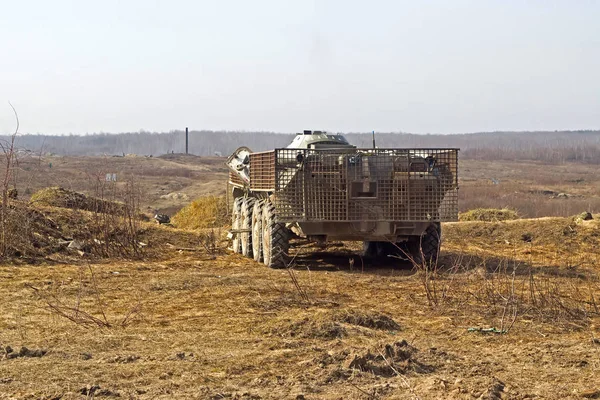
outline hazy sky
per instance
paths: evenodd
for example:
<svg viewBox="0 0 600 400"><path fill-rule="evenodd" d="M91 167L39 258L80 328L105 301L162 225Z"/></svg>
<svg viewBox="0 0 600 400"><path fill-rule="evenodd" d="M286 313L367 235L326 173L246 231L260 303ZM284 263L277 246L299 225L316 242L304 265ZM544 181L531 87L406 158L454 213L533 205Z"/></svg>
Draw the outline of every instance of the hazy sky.
<svg viewBox="0 0 600 400"><path fill-rule="evenodd" d="M58 133L114 132L146 130L166 131L187 126L193 129L262 130L290 132L313 128L334 131L393 131L442 133L499 130L569 129L600 128L600 1L508 1L414 1L192 1L108 0L98 1L0 1L0 134L15 128L8 100L18 109L22 132Z"/></svg>

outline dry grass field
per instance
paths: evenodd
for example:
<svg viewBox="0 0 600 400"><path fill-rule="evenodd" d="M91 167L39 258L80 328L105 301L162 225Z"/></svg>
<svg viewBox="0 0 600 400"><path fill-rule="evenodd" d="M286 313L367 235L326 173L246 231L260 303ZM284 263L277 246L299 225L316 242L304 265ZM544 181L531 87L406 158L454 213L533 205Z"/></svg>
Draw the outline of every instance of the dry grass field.
<svg viewBox="0 0 600 400"><path fill-rule="evenodd" d="M274 399L535 398L597 398L600 394L597 372L600 367L600 318L597 301L600 290L597 267L600 239L598 222L559 218L491 223L479 222L447 224L440 270L426 282L426 274L396 259L382 265L364 264L353 245L334 244L323 251L299 240L292 249L296 257L294 270L273 270L225 250L226 242L218 239L216 250L202 246L209 232L183 232L171 227L146 226L148 247L164 249L162 253L142 260L50 258L39 264L4 264L0 269L0 342L3 354L0 363L0 397L37 399L122 398ZM507 333L486 333L469 328L496 328Z"/></svg>
<svg viewBox="0 0 600 400"><path fill-rule="evenodd" d="M444 224L442 256L436 269L422 269L395 258L379 264L360 258L359 243L332 243L325 249L299 240L292 243L293 269L273 270L227 251L226 228L186 230L139 222L139 240L144 242L144 253L128 256L83 256L63 250L35 258L15 258L0 264L0 398L31 399L189 398L206 399L565 399L600 398L600 266L600 220L581 221L569 216L499 222L461 222ZM37 167L25 164L18 181L20 194L55 185L93 194L93 177L114 169L120 174L135 173L136 181L146 194L143 205L152 209L175 210L187 201L160 198L162 192L186 193L190 198L224 192L222 159L173 156L169 158L53 158ZM508 206L527 216L536 210L549 210L548 215L574 215L588 208L577 201L594 202L598 195L598 179L586 165L535 166L536 174L522 170L536 164L518 162L501 164L465 161L462 166L461 196L468 207ZM86 223L87 213L45 207L38 211L60 225ZM536 208L520 208L529 203L520 193L537 200ZM574 195L553 198L537 189ZM500 189L515 196L498 198ZM487 183L493 177L499 184Z"/></svg>
<svg viewBox="0 0 600 400"><path fill-rule="evenodd" d="M104 180L107 173L116 173L118 181L134 180L143 195L142 202L143 210L149 213L159 212L171 215L194 199L208 194L223 195L226 189L227 170L224 164L225 158L189 156L175 154L158 157L128 156L124 157L32 157L21 160L16 182L19 193L26 198L40 189L50 186L61 186L67 189L93 195L98 182ZM548 216L571 216L586 210L600 212L600 176L595 165L575 163L556 164L522 161L496 161L462 160L460 164L460 207L462 211L478 208L500 208L507 207L517 210L521 216L533 218Z"/></svg>

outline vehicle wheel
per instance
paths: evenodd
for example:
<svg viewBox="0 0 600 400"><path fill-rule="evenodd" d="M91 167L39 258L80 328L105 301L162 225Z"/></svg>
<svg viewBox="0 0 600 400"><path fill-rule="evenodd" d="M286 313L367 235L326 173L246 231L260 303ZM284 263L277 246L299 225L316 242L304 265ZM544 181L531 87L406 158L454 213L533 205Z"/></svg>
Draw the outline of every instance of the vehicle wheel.
<svg viewBox="0 0 600 400"><path fill-rule="evenodd" d="M235 231L241 229L241 207L244 198L240 197L235 199L233 203L232 214L232 230ZM241 253L241 240L240 233L234 233L233 235L232 248L235 253Z"/></svg>
<svg viewBox="0 0 600 400"><path fill-rule="evenodd" d="M409 247L409 251L416 264L421 264L432 265L436 263L439 254L441 242L441 227L439 222L430 224L422 235L413 239L408 242Z"/></svg>
<svg viewBox="0 0 600 400"><path fill-rule="evenodd" d="M254 260L258 262L263 262L262 243L262 213L264 202L263 200L259 200L254 203L251 221L252 231L252 251Z"/></svg>
<svg viewBox="0 0 600 400"><path fill-rule="evenodd" d="M252 226L252 218L255 201L255 198L249 197L243 200L241 207L241 216L240 229L248 231L240 233L241 247L241 253L245 256L252 258L253 257L252 236L251 232Z"/></svg>
<svg viewBox="0 0 600 400"><path fill-rule="evenodd" d="M271 268L283 268L287 267L289 258L288 254L289 250L289 234L287 229L283 223L277 221L274 205L270 201L265 201L262 210L262 244L263 260L264 264Z"/></svg>
<svg viewBox="0 0 600 400"><path fill-rule="evenodd" d="M399 243L396 245L390 242L378 241L363 241L363 256L367 258L381 259L388 258L388 256L392 256L400 258L406 258L402 249L404 244L405 243Z"/></svg>
<svg viewBox="0 0 600 400"><path fill-rule="evenodd" d="M378 258L382 256L381 251L382 253L382 242L374 241L364 241L363 244L363 256L367 258Z"/></svg>

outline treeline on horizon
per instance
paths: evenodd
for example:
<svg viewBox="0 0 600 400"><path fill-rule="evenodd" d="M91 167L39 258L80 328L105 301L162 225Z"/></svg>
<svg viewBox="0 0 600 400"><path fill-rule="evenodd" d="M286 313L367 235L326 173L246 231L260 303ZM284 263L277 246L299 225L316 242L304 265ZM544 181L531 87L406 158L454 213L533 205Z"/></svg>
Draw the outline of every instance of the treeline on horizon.
<svg viewBox="0 0 600 400"><path fill-rule="evenodd" d="M452 147L461 149L461 158L468 159L509 160L536 160L555 163L566 162L575 162L600 164L600 131L583 131L521 132L488 132L465 134L421 134L399 133L376 133L376 143L378 148L395 147L407 148L422 147ZM59 136L35 134L19 135L16 139L16 145L18 149L46 155L50 154L78 156L95 155L119 155L132 154L157 156L169 153L185 153L185 131L172 131L167 133L139 132L112 134L71 135ZM241 146L246 146L255 151L261 151L288 146L295 134L281 134L268 132L195 131L189 131L189 153L201 156L228 155ZM372 133L347 133L346 137L351 143L359 147L368 148L372 146ZM9 136L0 136L0 140L8 140Z"/></svg>

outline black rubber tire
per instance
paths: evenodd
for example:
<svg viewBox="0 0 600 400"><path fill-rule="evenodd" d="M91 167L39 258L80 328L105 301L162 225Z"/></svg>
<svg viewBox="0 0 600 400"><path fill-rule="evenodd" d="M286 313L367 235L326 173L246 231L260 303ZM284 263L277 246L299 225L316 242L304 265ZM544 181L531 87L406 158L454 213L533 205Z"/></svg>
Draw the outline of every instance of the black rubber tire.
<svg viewBox="0 0 600 400"><path fill-rule="evenodd" d="M413 259L414 263L421 265L425 264L427 266L435 265L439 256L441 241L441 226L439 222L430 224L423 234L419 237L409 240L408 245L409 252Z"/></svg>
<svg viewBox="0 0 600 400"><path fill-rule="evenodd" d="M407 258L403 250L404 243L398 243L396 246L394 243L381 241L363 241L363 255L365 258L380 259L386 259L390 257L394 257L402 259Z"/></svg>
<svg viewBox="0 0 600 400"><path fill-rule="evenodd" d="M385 257L384 252L385 242L375 241L363 241L363 256L367 258L378 258Z"/></svg>
<svg viewBox="0 0 600 400"><path fill-rule="evenodd" d="M247 230L249 231L240 233L241 247L241 254L247 257L253 258L252 235L250 231L252 228L252 216L255 202L255 198L249 197L243 200L241 207L241 216L240 229Z"/></svg>
<svg viewBox="0 0 600 400"><path fill-rule="evenodd" d="M289 234L288 230L283 223L277 221L274 205L269 201L265 201L262 210L262 228L263 236L262 241L263 263L267 266L274 269L286 268L289 263Z"/></svg>
<svg viewBox="0 0 600 400"><path fill-rule="evenodd" d="M233 203L232 214L232 230L239 230L241 227L241 207L244 198L240 197L235 199ZM232 248L235 253L241 253L241 238L239 233L233 233Z"/></svg>
<svg viewBox="0 0 600 400"><path fill-rule="evenodd" d="M259 200L254 203L252 218L252 243L253 257L255 261L259 262L263 262L262 243L262 215L264 200Z"/></svg>

